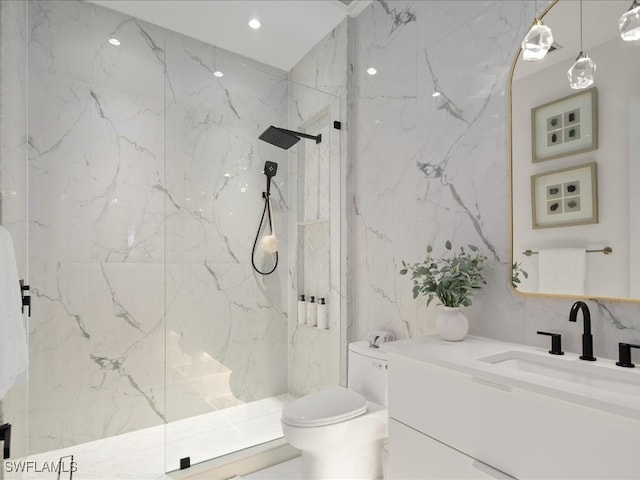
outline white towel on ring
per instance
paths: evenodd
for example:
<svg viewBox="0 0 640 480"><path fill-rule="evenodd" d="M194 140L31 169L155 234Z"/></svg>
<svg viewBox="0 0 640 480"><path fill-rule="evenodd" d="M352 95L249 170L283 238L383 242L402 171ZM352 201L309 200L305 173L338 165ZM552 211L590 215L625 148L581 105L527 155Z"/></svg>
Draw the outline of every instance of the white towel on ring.
<svg viewBox="0 0 640 480"><path fill-rule="evenodd" d="M26 334L23 322L21 293L12 238L7 230L0 225L0 401L13 386L18 378L28 369L28 352Z"/></svg>
<svg viewBox="0 0 640 480"><path fill-rule="evenodd" d="M542 249L539 251L538 276L539 293L544 293L574 295L585 296L586 266L586 250L583 248L555 248L553 249Z"/></svg>

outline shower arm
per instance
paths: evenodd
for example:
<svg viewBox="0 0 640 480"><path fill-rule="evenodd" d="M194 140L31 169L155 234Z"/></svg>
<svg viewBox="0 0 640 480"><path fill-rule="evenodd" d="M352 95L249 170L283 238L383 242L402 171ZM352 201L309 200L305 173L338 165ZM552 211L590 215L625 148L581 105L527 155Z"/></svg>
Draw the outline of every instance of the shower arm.
<svg viewBox="0 0 640 480"><path fill-rule="evenodd" d="M301 132L294 131L278 127L274 127L283 132L284 132L300 137L308 139L315 140L316 145L317 144L321 143L322 137L321 133L315 136L311 135Z"/></svg>

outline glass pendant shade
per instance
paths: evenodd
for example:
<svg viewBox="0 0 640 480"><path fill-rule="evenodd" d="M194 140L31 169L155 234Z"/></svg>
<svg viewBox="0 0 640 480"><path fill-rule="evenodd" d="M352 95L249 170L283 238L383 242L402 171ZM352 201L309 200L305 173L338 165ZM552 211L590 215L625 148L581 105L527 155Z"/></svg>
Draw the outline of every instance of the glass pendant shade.
<svg viewBox="0 0 640 480"><path fill-rule="evenodd" d="M596 65L585 53L581 52L575 62L568 71L567 74L570 86L573 89L583 89L587 88L593 84L596 70Z"/></svg>
<svg viewBox="0 0 640 480"><path fill-rule="evenodd" d="M553 43L553 36L550 28L538 20L536 22L531 28L523 40L521 44L523 55L523 60L530 61L535 61L544 58Z"/></svg>
<svg viewBox="0 0 640 480"><path fill-rule="evenodd" d="M619 26L621 38L625 41L633 41L640 40L640 4L635 0L634 1L629 10L622 15L619 20Z"/></svg>

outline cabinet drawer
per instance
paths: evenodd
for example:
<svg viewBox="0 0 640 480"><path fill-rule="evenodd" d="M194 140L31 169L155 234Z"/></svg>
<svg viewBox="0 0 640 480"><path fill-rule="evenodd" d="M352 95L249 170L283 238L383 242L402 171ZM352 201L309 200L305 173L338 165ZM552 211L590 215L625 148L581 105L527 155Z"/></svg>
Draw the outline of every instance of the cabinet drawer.
<svg viewBox="0 0 640 480"><path fill-rule="evenodd" d="M514 478L455 450L405 425L394 420L390 420L389 426L390 432L389 475L392 480L410 479L499 479L508 480Z"/></svg>
<svg viewBox="0 0 640 480"><path fill-rule="evenodd" d="M544 395L502 385L450 369L389 354L389 416L425 434L470 456L521 479L634 478L640 478L640 465L635 446L640 445L640 422Z"/></svg>

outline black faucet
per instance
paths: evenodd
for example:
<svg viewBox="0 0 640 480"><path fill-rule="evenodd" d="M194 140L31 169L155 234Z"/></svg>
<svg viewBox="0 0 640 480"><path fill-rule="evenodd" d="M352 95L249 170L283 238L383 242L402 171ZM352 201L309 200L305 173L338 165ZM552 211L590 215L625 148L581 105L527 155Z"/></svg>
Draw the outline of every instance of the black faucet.
<svg viewBox="0 0 640 480"><path fill-rule="evenodd" d="M578 310L581 310L583 315L584 329L582 337L582 342L583 350L582 354L579 358L583 360L594 361L597 359L593 355L593 338L591 332L591 323L590 314L587 304L581 301L577 301L573 305L570 312L569 321L576 322Z"/></svg>

